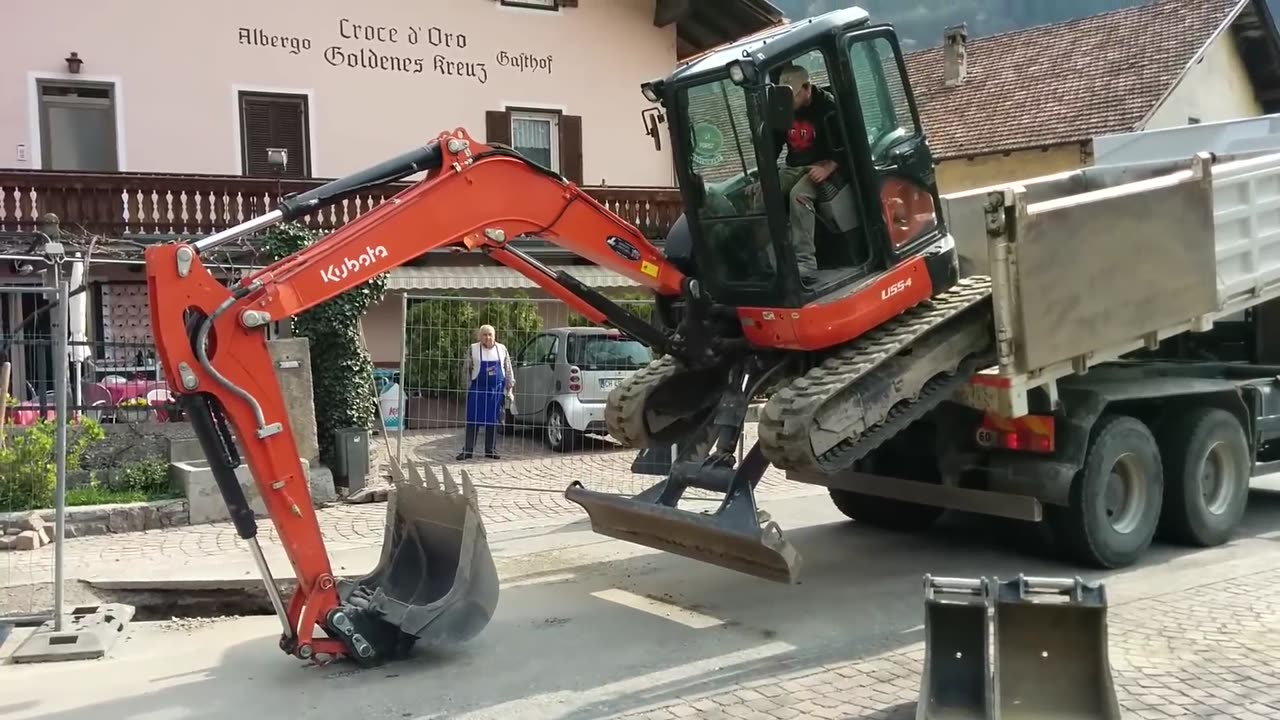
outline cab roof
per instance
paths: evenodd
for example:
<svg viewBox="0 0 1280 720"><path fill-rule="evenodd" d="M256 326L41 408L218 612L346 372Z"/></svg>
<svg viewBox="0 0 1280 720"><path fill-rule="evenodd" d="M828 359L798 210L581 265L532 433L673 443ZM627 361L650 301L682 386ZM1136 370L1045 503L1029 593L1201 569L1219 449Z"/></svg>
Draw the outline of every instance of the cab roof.
<svg viewBox="0 0 1280 720"><path fill-rule="evenodd" d="M758 64L767 65L779 57L787 57L825 33L838 31L870 23L869 13L860 7L851 6L806 19L789 23L730 43L691 59L686 63L676 68L665 80L669 83L679 83L698 76L724 71L725 66L733 60L752 56Z"/></svg>

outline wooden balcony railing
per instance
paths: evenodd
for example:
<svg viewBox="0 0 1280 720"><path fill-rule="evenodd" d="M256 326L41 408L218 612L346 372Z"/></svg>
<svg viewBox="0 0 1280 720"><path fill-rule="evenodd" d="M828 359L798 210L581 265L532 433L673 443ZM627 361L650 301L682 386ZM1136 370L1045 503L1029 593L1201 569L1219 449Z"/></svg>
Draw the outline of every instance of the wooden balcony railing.
<svg viewBox="0 0 1280 720"><path fill-rule="evenodd" d="M153 235L200 236L231 227L273 209L283 196L308 190L328 181L323 179L301 181L224 175L147 174L139 173L86 173L63 171L31 171L0 169L0 233L34 230L42 213L54 213L65 228L115 238ZM625 187L585 187L589 194L651 238L662 238L681 212L679 192L671 188ZM349 198L315 214L301 218L298 222L316 230L331 230L351 221L409 185L395 182Z"/></svg>

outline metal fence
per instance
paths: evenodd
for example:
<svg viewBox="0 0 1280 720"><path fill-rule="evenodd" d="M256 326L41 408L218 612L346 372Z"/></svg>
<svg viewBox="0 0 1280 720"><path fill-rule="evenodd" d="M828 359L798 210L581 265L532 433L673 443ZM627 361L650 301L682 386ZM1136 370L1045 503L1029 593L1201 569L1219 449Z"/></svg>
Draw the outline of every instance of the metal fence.
<svg viewBox="0 0 1280 720"><path fill-rule="evenodd" d="M154 344L146 343L59 341L55 336L24 331L16 334L0 335L0 361L11 363L11 375L6 406L6 424L22 426L53 417L55 401L55 350L65 343L69 353L66 406L72 417L88 417L100 423L137 422L174 422L182 420L182 415L171 394L161 368L156 360Z"/></svg>
<svg viewBox="0 0 1280 720"><path fill-rule="evenodd" d="M54 508L51 514L24 512L0 516L0 528L5 544L11 546L0 561L0 583L6 589L0 607L0 625L38 623L53 618L55 631L63 630L63 563L68 445L75 442L80 428L68 421L67 401L70 372L67 313L69 286L58 264L46 276L47 286L0 286L0 293L9 296L40 293L57 309L50 313L47 353L51 400L47 415L30 419L30 427L0 430L0 510ZM14 368L26 369L9 357L0 363L0 383L9 388ZM5 420L24 418L19 410L6 410ZM40 391L33 387L26 400Z"/></svg>
<svg viewBox="0 0 1280 720"><path fill-rule="evenodd" d="M644 366L654 357L651 349L625 335L595 325L558 300L511 295L499 297L461 297L445 295L407 295L404 300L402 362L398 373L382 371L379 389L383 394L383 414L400 434L394 451L400 460L427 460L447 463L536 462L543 471L563 466L560 462L588 457L625 472L636 452L623 450L606 434L603 412L609 390L619 381ZM496 342L507 352L501 367L471 359L481 326L493 327ZM652 300L622 298L615 301L646 318L652 311ZM489 385L498 375L515 382L511 391Z"/></svg>

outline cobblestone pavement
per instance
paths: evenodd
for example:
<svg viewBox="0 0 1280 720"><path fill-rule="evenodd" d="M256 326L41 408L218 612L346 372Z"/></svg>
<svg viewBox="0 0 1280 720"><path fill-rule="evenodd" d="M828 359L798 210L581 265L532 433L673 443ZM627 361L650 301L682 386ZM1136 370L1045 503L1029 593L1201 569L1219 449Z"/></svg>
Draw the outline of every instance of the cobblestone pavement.
<svg viewBox="0 0 1280 720"><path fill-rule="evenodd" d="M1123 717L1156 720L1167 718L1216 718L1235 720L1273 720L1280 716L1280 606L1273 591L1280 586L1280 571L1270 571L1208 586L1111 605L1109 612L1109 654ZM700 720L785 720L792 718L880 720L914 720L924 657L923 641L908 647L849 662L789 672L784 664L774 676L717 689L714 693L689 697L660 707L622 716L628 720L667 720L696 717Z"/></svg>
<svg viewBox="0 0 1280 720"><path fill-rule="evenodd" d="M581 519L585 511L562 496L570 480L578 479L593 490L634 495L659 478L632 474L629 469L636 451L620 449L610 442L588 440L584 448L565 455L548 450L534 431L500 440L500 461L479 457L460 463L454 459L463 441L458 430L406 431L403 440L403 461L447 466L455 473L466 469L477 488L481 510L490 533L512 523ZM231 523L222 522L143 532L74 538L66 541L64 564L68 578L87 572L101 574L104 564L148 560L188 564L246 552ZM319 523L329 551L382 544L386 503L358 504L339 503L318 510ZM0 587L51 581L55 546L51 544L35 551L0 553ZM781 498L824 492L819 488L788 482L780 471L770 468L760 486L762 498ZM389 454L381 436L371 440L371 476L387 467ZM280 544L271 522L262 520L258 539L266 547ZM689 491L689 499L712 498L710 493ZM748 427L747 442L754 442L754 424ZM390 436L391 452L395 451L396 436ZM375 478L370 485L386 482Z"/></svg>

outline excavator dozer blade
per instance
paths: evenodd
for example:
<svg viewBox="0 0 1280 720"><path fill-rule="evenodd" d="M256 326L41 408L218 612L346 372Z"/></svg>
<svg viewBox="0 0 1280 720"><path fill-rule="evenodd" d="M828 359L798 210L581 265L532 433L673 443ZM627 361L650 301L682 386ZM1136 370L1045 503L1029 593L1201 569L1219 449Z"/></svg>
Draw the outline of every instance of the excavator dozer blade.
<svg viewBox="0 0 1280 720"><path fill-rule="evenodd" d="M988 638L991 601L990 583L987 578L936 578L925 575L925 657L915 720L983 720L992 717L993 685L989 668L990 656Z"/></svg>
<svg viewBox="0 0 1280 720"><path fill-rule="evenodd" d="M800 565L799 554L774 521L760 522L753 494L754 481L750 480L755 464L767 464L756 446L736 472L730 468L714 468L724 476L719 483L730 488L718 510L713 513L697 513L674 506L685 488L669 477L637 495L629 497L589 490L575 480L565 492L565 497L584 508L596 533L716 565L766 579L789 584L796 581Z"/></svg>
<svg viewBox="0 0 1280 720"><path fill-rule="evenodd" d="M411 464L408 478L396 478L389 494L384 539L379 562L369 574L357 580L339 582L342 600L399 629L403 640L438 645L459 644L477 635L490 621L497 607L500 583L469 474L462 472L460 489L446 468L442 468L443 483L424 463L421 473Z"/></svg>
<svg viewBox="0 0 1280 720"><path fill-rule="evenodd" d="M1121 716L1109 663L1106 589L1100 584L1087 584L1079 579L1021 577L996 585L994 624L997 662L994 677L999 718L1003 720L1025 720L1049 718L1056 720L1118 720Z"/></svg>

